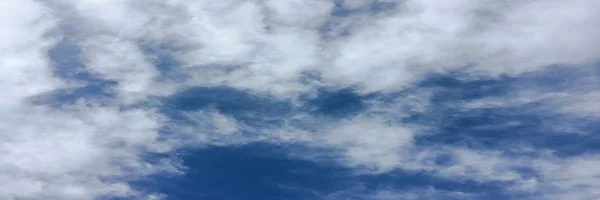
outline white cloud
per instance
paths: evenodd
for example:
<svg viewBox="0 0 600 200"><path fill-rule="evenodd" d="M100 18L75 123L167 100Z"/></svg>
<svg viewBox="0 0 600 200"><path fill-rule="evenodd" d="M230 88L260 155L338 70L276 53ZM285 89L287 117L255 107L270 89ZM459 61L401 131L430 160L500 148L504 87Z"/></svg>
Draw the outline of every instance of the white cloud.
<svg viewBox="0 0 600 200"><path fill-rule="evenodd" d="M565 98L558 99L558 104L563 105L559 107L558 111L564 113L583 117L596 118L600 118L600 91L592 91L590 92L583 92L579 93L567 94Z"/></svg>
<svg viewBox="0 0 600 200"><path fill-rule="evenodd" d="M448 1L398 1L399 6L381 14L360 12L346 19L332 18L333 1L245 1L231 0L217 1L67 0L51 10L38 1L22 0L0 5L0 70L1 113L12 113L0 117L0 181L0 198L55 199L91 199L105 195L154 199L162 197L158 194L145 194L130 187L125 181L164 171L177 172L178 164L171 160L151 164L142 158L143 153L155 152L167 153L182 146L212 143L226 145L257 141L301 143L339 150L343 157L340 161L349 166L369 168L373 172L385 172L396 169L421 170L443 178L462 178L485 182L509 182L521 191L545 192L554 189L578 199L593 199L599 172L591 167L598 164L595 156L566 159L549 156L537 158L508 157L499 152L451 147L415 147L414 141L418 131L414 127L392 120L405 115L375 101L365 115L348 120L305 119L320 129L308 131L288 124L283 127L251 127L219 112L208 110L186 113L190 126L173 124L151 108L120 109L124 105L146 100L153 95L165 96L187 86L208 85L229 86L255 93L287 98L315 90L318 86L347 87L358 86L361 92L397 92L420 79L429 72L442 72L463 69L467 74L481 76L515 75L538 71L555 64L577 67L593 64L600 56L600 26L596 26L600 2L591 0L557 1L480 1L470 0ZM28 99L64 87L67 81L54 76L45 51L60 39L53 31L60 29L58 23L69 23L74 30L62 31L82 49L86 70L102 78L118 82L114 88L120 99L105 105L93 105L93 100L56 108L26 103ZM525 95L515 99L487 99L465 103L467 108L498 107L545 100L558 107L557 112L568 116L598 117L597 93L589 89L574 92ZM192 78L178 82L158 82L159 71L153 62L154 56L140 49L140 44L171 45L175 51L169 52L180 64L176 69ZM409 105L416 113L434 105L427 102L428 95L419 93L398 101L393 109ZM318 28L332 19L344 27L331 27L336 31L349 27L348 35L322 34ZM535 163L533 168L543 176L539 179L523 178L513 167L522 167L524 163ZM439 155L450 153L455 157L454 164L440 167L431 161ZM307 71L321 76L322 80L306 83L302 78ZM363 6L364 2L343 1L348 8ZM397 194L383 192L375 196L381 199L392 198ZM245 129L260 130L258 135L241 135ZM160 127L172 132L166 135L159 134Z"/></svg>
<svg viewBox="0 0 600 200"><path fill-rule="evenodd" d="M600 187L600 170L596 167L600 163L600 159L597 155L589 156L591 155L583 156L565 159L550 159L545 162L539 162L536 166L542 175L542 183L547 189L546 199L562 198L560 199L596 199L600 194L600 192L596 189Z"/></svg>
<svg viewBox="0 0 600 200"><path fill-rule="evenodd" d="M174 92L175 86L156 81L159 73L156 67L152 62L152 58L142 53L137 44L131 41L105 36L87 37L85 42L81 46L86 62L86 66L91 73L97 75L106 80L116 81L118 85L114 88L121 101L126 104L142 100L149 95L167 95Z"/></svg>
<svg viewBox="0 0 600 200"><path fill-rule="evenodd" d="M293 0L285 1L269 0L265 2L270 15L269 20L278 25L300 26L301 27L315 28L325 22L329 17L329 16L335 4L331 1L313 0L304 1L306 0Z"/></svg>
<svg viewBox="0 0 600 200"><path fill-rule="evenodd" d="M118 106L96 106L84 103L64 107L54 108L29 103L29 99L65 87L64 81L54 76L46 51L61 38L53 32L57 28L57 20L48 9L38 2L25 0L26 1L14 1L0 5L0 25L4 30L0 35L0 70L0 91L4 95L0 103L0 112L6 113L0 117L0 151L2 155L0 159L0 199L91 199L102 196L142 197L144 194L131 188L125 181L160 172L177 172L177 164L166 160L158 163L149 163L140 157L146 152L163 152L174 146L163 146L157 140L161 117L151 110L130 110L120 111Z"/></svg>
<svg viewBox="0 0 600 200"><path fill-rule="evenodd" d="M443 199L477 199L477 194L466 193L457 191L449 191L437 189L432 187L428 187L416 189L412 188L402 189L384 188L373 191L367 191L364 187L356 186L358 187L350 188L345 190L339 191L324 195L323 199L332 200L344 199L359 200L391 200L395 199L414 200Z"/></svg>
<svg viewBox="0 0 600 200"><path fill-rule="evenodd" d="M193 79L186 84L226 85L270 93L281 96L293 96L308 89L300 83L301 73L316 67L319 62L320 42L318 32L314 26L326 20L332 7L332 1L270 1L262 3L230 0L226 1L198 1L194 2L174 1L140 1L132 0L125 1L72 2L77 14L71 17L81 17L78 23L94 23L94 27L84 26L80 32L87 34L105 34L119 39L111 39L123 43L136 43L141 41L151 43L167 44L180 48L180 52L174 55L182 65L185 74L191 75ZM139 69L146 64L138 59ZM88 39L102 43L97 38Z"/></svg>
<svg viewBox="0 0 600 200"><path fill-rule="evenodd" d="M376 16L356 22L352 28L348 37L342 37L335 41L332 50L336 56L331 67L323 69L325 77L333 83L360 85L364 91L395 91L420 78L423 73L453 70L469 66L476 73L484 76L511 75L539 70L554 64L574 65L574 66L590 64L599 60L598 47L590 44L600 42L600 29L594 25L600 8L598 2L587 0L569 1L567 6L564 1L526 1L512 2L504 1L496 2L464 0L460 1L406 1L390 16Z"/></svg>
<svg viewBox="0 0 600 200"><path fill-rule="evenodd" d="M4 31L0 35L0 69L3 71L0 74L0 91L4 96L0 100L0 106L4 107L8 107L16 105L29 96L50 91L60 86L62 83L58 80L51 78L52 72L48 66L45 51L58 40L57 36L48 34L54 27L56 19L46 10L32 1L23 1L21 2L8 3L0 6L0 25Z"/></svg>
<svg viewBox="0 0 600 200"><path fill-rule="evenodd" d="M306 85L301 82L302 72L320 72L323 77L322 84L341 87L356 85L364 92L385 91L397 91L419 79L426 73L454 70L471 65L471 73L487 76L510 75L539 70L553 64L578 65L591 64L600 58L594 41L600 41L600 29L594 26L600 7L596 1L588 0L569 1L567 6L561 1L486 2L469 0L453 1L397 1L398 7L385 14L375 15L365 12L341 20L341 24L350 25L349 35L332 38L321 37L317 27L325 24L329 20L340 21L339 17L333 20L330 15L334 3L330 1L267 1L262 3L235 0L186 2L174 0L161 2L129 0L125 1L102 1L88 2L72 1L83 22L93 22L98 27L103 27L102 34L112 34L130 42L144 41L169 44L181 48L174 54L184 66L184 70L195 79L188 84L225 85L268 93L283 97L292 97L301 92L309 91L315 85ZM354 3L348 1L343 4L351 7Z"/></svg>
<svg viewBox="0 0 600 200"><path fill-rule="evenodd" d="M0 169L3 175L0 196L4 198L89 199L103 195L114 196L135 196L140 194L128 186L125 181L162 171L167 172L177 171L176 166L170 163L148 163L141 158L143 152L159 152L164 151L156 139L159 120L149 111L136 110L120 112L115 108L77 106L66 110L57 110L40 107L34 107L15 109L9 111L13 116L4 116L1 123L3 140L0 144L0 148L3 155L0 159ZM21 184L25 187L16 187L12 183Z"/></svg>
<svg viewBox="0 0 600 200"><path fill-rule="evenodd" d="M374 195L367 199L384 200L391 200L400 198L408 200L414 200L437 199L475 199L475 195L467 193L456 191L449 191L441 190L430 187L422 189L416 189L404 191L400 191L388 190L377 191Z"/></svg>
<svg viewBox="0 0 600 200"><path fill-rule="evenodd" d="M477 151L469 149L453 148L455 149L450 150L454 157L454 163L450 166L441 168L438 173L439 173L443 176L460 178L461 177L466 177L469 179L485 182L492 181L512 181L521 179L520 175L514 171L514 167L527 166L527 162L523 160L507 158L507 157L501 155L502 152L490 152L481 150Z"/></svg>
<svg viewBox="0 0 600 200"><path fill-rule="evenodd" d="M173 129L171 134L185 135L196 140L200 143L204 143L208 144L213 143L222 143L227 144L236 143L241 141L250 140L247 138L242 136L240 132L245 128L246 128L244 124L231 117L214 110L201 110L199 111L185 112L185 120L189 122L175 122L171 123Z"/></svg>
<svg viewBox="0 0 600 200"><path fill-rule="evenodd" d="M338 125L331 128L324 137L323 141L327 146L331 145L342 150L345 156L344 161L351 165L362 167L366 167L371 170L382 172L388 171L398 167L404 159L403 156L411 149L414 132L409 128L403 127L391 124L388 124L384 121L376 119L362 118L358 118L342 122Z"/></svg>

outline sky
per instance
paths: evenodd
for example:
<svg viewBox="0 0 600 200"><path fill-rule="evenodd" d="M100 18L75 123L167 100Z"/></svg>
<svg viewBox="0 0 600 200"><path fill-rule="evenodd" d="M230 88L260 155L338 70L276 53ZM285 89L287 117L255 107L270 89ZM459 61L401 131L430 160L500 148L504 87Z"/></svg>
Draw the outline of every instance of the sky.
<svg viewBox="0 0 600 200"><path fill-rule="evenodd" d="M0 200L354 200L448 200L489 199L550 200L561 199L600 200L600 41L600 1L590 0L230 0L4 0L0 7Z"/></svg>

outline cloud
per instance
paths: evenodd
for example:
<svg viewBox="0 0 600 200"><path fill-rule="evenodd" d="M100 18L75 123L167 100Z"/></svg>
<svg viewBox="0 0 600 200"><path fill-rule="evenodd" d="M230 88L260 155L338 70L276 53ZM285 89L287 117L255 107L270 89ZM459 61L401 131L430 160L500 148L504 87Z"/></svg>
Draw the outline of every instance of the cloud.
<svg viewBox="0 0 600 200"><path fill-rule="evenodd" d="M549 199L558 197L561 198L592 199L599 197L596 189L600 183L598 177L600 173L596 168L592 167L596 165L600 160L596 155L587 155L589 156L584 156L567 159L554 159L543 162L536 163L536 165L540 170L542 177L545 181L541 181L542 187L546 187L548 192L544 196Z"/></svg>
<svg viewBox="0 0 600 200"><path fill-rule="evenodd" d="M148 57L141 52L138 46L130 41L123 41L117 38L101 37L90 37L82 46L83 52L86 62L86 67L95 74L106 80L116 81L118 84L115 89L117 93L124 103L132 103L144 98L144 95L155 93L169 93L168 88L164 88L157 87L155 81L158 71L150 61Z"/></svg>
<svg viewBox="0 0 600 200"><path fill-rule="evenodd" d="M310 28L315 28L328 20L330 14L334 7L334 3L331 1L320 1L316 0L302 1L298 0L284 1L279 1L271 0L264 3L267 8L269 16L269 20L272 20L276 24L286 26L294 26Z"/></svg>
<svg viewBox="0 0 600 200"><path fill-rule="evenodd" d="M414 132L409 128L392 125L380 120L364 118L358 118L342 122L328 131L324 137L324 143L328 146L332 146L335 148L340 148L345 156L344 162L353 165L365 167L374 171L388 171L398 167L403 160L405 155L411 147Z"/></svg>
<svg viewBox="0 0 600 200"><path fill-rule="evenodd" d="M58 20L48 8L35 1L16 1L0 6L2 18L1 25L5 31L0 37L1 51L1 91L4 95L0 103L0 112L9 114L0 117L0 152L4 155L0 159L0 181L0 199L91 199L102 196L143 197L144 193L136 191L130 187L127 181L160 172L178 172L178 165L168 160L150 163L142 158L145 153L169 151L172 146L162 146L157 140L161 117L150 109L135 109L119 110L118 105L102 106L83 101L78 104L55 108L48 106L35 104L29 100L63 88L75 87L55 76L47 56L46 51L60 40L61 36L56 34Z"/></svg>
<svg viewBox="0 0 600 200"><path fill-rule="evenodd" d="M0 45L3 46L1 56L2 62L0 63L2 67L1 82L3 86L0 90L4 95L0 103L4 107L8 107L17 104L32 95L50 91L62 85L61 81L52 78L52 72L47 63L47 59L44 52L59 39L54 35L48 34L54 26L56 19L46 10L35 3L30 1L24 1L21 3L8 4L0 7L2 10L2 20L0 22L5 30L0 37ZM19 20L10 20L12 19L21 19Z"/></svg>
<svg viewBox="0 0 600 200"><path fill-rule="evenodd" d="M404 1L392 14L381 16L373 16L355 23L349 31L349 36L337 38L331 50L335 56L332 67L323 69L324 76L333 83L359 85L366 91L392 91L400 89L417 80L425 73L450 71L467 67L475 74L486 76L511 75L540 70L555 64L576 66L590 64L598 61L597 47L587 45L589 41L599 41L600 31L593 24L599 5L592 1L571 1L567 7L560 1L530 1L512 2L506 1L492 2L463 0L450 2L442 1Z"/></svg>
<svg viewBox="0 0 600 200"><path fill-rule="evenodd" d="M599 41L600 30L593 25L599 6L593 1L585 0L571 1L567 7L559 1L535 1L513 2L504 1L492 3L466 0L451 2L398 1L390 3L390 11L375 15L363 11L346 18L333 20L330 13L337 9L332 1L268 1L260 3L230 0L217 2L205 1L194 2L164 1L121 1L73 2L73 6L83 22L93 22L99 27L106 27L102 34L114 34L132 42L162 43L176 47L175 56L187 73L193 77L188 84L226 85L286 97L293 97L314 87L314 83L306 85L302 80L305 73L316 73L321 77L320 84L338 87L359 86L363 92L396 91L405 88L427 73L451 71L468 67L471 74L487 76L512 75L539 70L555 64L576 66L591 64L598 60L597 48L590 44ZM342 26L349 26L348 34L332 38L324 37L321 26L330 26L330 30L338 30ZM342 3L352 9L354 3L349 1Z"/></svg>
<svg viewBox="0 0 600 200"><path fill-rule="evenodd" d="M346 190L340 191L325 195L323 199L332 200L342 199L363 200L369 199L372 200L388 200L402 198L400 199L413 200L438 199L477 199L478 196L475 194L463 193L464 192L449 191L441 190L431 187L420 189L405 189L407 190L389 188L366 192L364 187L356 187L354 188L350 188Z"/></svg>
<svg viewBox="0 0 600 200"><path fill-rule="evenodd" d="M578 74L560 90L550 86L540 86L533 75L550 71L552 66L592 72L600 57L600 28L597 24L600 3L591 0L505 1L359 1L249 1L231 0L217 1L143 0L45 1L22 0L0 5L0 68L1 113L11 113L0 117L0 181L0 198L53 199L90 199L108 197L160 199L165 196L131 187L130 181L161 173L180 173L181 166L176 159L151 160L146 155L172 153L180 149L210 145L234 145L255 142L298 144L322 150L341 165L367 173L385 173L396 170L417 171L441 178L508 185L506 192L551 199L550 195L561 195L565 198L593 199L598 186L597 156L592 153L564 158L554 153L555 149L524 143L517 150L455 144L432 144L422 139L454 122L445 116L460 118L464 112L487 110L534 114L545 120L546 124L562 126L551 130L564 133L566 129L585 129L574 120L596 120L599 112L596 74ZM48 55L48 50L67 38L81 53L82 70L101 80L113 83L100 87L117 95L104 102L88 96L63 104L31 100L56 93L73 91L87 81L60 75ZM434 100L436 92L451 87L443 84L429 89L421 84L433 73L455 76L462 81L518 79L522 81L506 87L507 94L485 95L475 99ZM232 88L250 98L259 96L241 112L230 112L207 105L221 100L207 100L198 108L187 110L171 105L169 100L194 87ZM318 96L322 88L333 90L350 89L360 98L365 106L348 118L325 117L311 112L304 97ZM392 199L399 196L417 199L416 193L430 194L431 199L464 194L425 189L412 191L383 191L356 198ZM159 50L172 59L172 63L157 62ZM165 68L185 76L178 78L165 76ZM449 134L456 136L475 127L464 127ZM234 105L244 104L244 99L229 99L227 103ZM535 127L530 134L540 134L550 129ZM376 3L388 5L384 12L376 10ZM284 101L285 106L278 106L271 99ZM584 136L594 136L594 131L586 130ZM491 123L477 127L501 127ZM366 3L375 10L365 11ZM534 171L529 176L523 169ZM202 96L211 92L200 90Z"/></svg>
<svg viewBox="0 0 600 200"><path fill-rule="evenodd" d="M30 107L11 111L14 115L2 118L3 135L3 141L0 146L4 155L1 161L0 169L3 173L2 197L7 198L30 198L69 199L88 199L99 196L129 196L142 195L130 187L126 182L136 178L159 172L178 172L177 166L172 163L149 163L141 158L147 152L159 152L168 151L171 146L163 147L158 140L157 129L160 121L155 114L148 111L136 110L120 112L116 108L75 106L64 110L56 110L40 107Z"/></svg>

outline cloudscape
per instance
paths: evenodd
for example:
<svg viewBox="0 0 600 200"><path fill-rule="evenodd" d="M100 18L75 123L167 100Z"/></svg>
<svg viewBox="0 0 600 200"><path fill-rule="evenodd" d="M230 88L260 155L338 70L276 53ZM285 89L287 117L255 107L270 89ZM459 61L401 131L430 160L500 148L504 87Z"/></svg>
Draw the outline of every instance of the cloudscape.
<svg viewBox="0 0 600 200"><path fill-rule="evenodd" d="M465 200L469 199L578 200L600 200L600 0L188 0L3 0L0 6L0 200L255 200Z"/></svg>

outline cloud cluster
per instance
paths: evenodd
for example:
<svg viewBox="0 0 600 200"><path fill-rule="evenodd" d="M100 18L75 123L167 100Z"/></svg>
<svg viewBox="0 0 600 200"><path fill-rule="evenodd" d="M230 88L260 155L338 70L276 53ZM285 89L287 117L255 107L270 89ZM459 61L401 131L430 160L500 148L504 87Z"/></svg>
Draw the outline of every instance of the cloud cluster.
<svg viewBox="0 0 600 200"><path fill-rule="evenodd" d="M81 27L86 34L99 34L119 37L110 40L123 42L122 46L129 46L133 43L143 43L167 45L176 50L173 55L192 78L186 83L191 84L226 85L286 97L293 97L299 92L309 91L314 84L337 87L358 86L363 92L398 91L409 85L426 73L451 71L465 68L474 75L492 76L517 74L539 70L552 65L566 65L575 66L592 64L598 60L596 42L600 40L600 30L594 25L600 5L594 1L584 0L572 1L565 5L560 1L525 1L521 2L503 1L401 1L385 4L394 7L383 13L361 12L349 13L347 17L335 16L336 10L349 10L356 9L352 1L335 6L332 1L282 1L249 2L236 0L187 2L181 1L128 1L66 1L74 10L79 22L93 24ZM307 84L303 81L307 73L315 73L321 78L315 83ZM152 82L143 76L151 77L151 70L147 69L137 82ZM341 30L346 33L331 37L326 37Z"/></svg>
<svg viewBox="0 0 600 200"><path fill-rule="evenodd" d="M74 87L68 80L61 80L55 73L46 51L61 40L61 35L57 34L59 20L52 12L37 1L12 1L1 6L3 34L0 38L1 50L0 92L4 95L0 103L0 112L4 113L0 118L0 151L2 155L0 159L0 199L91 199L102 196L125 197L135 196L140 198L153 197L133 190L126 182L159 172L179 172L178 164L168 160L151 162L143 158L145 153L170 151L171 145L165 146L158 140L158 132L162 119L161 115L150 109L119 109L119 105L98 105L91 100L82 100L75 104L55 107L34 103L37 96L49 94L57 90ZM126 55L132 52L121 52ZM139 74L128 74L135 77Z"/></svg>
<svg viewBox="0 0 600 200"><path fill-rule="evenodd" d="M58 1L14 0L0 6L0 91L3 95L0 102L0 122L0 199L92 199L100 197L116 197L157 199L163 196L134 188L128 182L159 173L179 173L181 168L176 159L147 159L151 153L168 154L182 148L207 145L229 145L253 142L292 143L330 150L331 155L340 155L339 163L366 173L385 173L396 170L419 171L439 178L508 185L506 192L537 198L596 199L600 172L594 168L600 161L597 154L589 153L565 158L555 154L554 150L526 144L515 149L479 149L453 144L423 145L418 142L443 126L443 122L419 123L406 120L416 113L439 112L444 105L435 105L432 96L438 88L419 88L422 81L432 74L457 74L455 78L466 81L504 77L519 78L546 71L557 66L569 69L594 69L600 58L599 2L594 0L458 1L433 0L374 1L278 0L256 1L228 0L217 1L149 0L62 0ZM574 77L586 80L576 81L561 91L547 91L550 86L514 85L508 95L447 103L464 111L515 109L524 105L541 104L536 114L559 119L598 119L600 108L598 90L591 86L596 82L596 74L584 73ZM191 87L226 87L271 99L289 101L294 113L284 116L283 123L260 128L214 108L182 112L178 119L165 111L161 99ZM50 59L47 50L67 41L73 44L85 72L107 82L103 87L113 95L101 100L81 96L73 103L39 102L34 99L62 92L72 92L87 83L57 74L57 68L66 69ZM339 119L313 115L305 110L304 96L313 96L323 87L338 89L351 88L361 95L385 96L367 103L368 108L355 115ZM383 191L364 198L391 199L399 195L420 199L414 192ZM424 189L431 199L458 195L466 198L470 194ZM530 130L534 135L549 129ZM592 137L596 134L586 130L584 135ZM260 112L251 117L261 118Z"/></svg>

